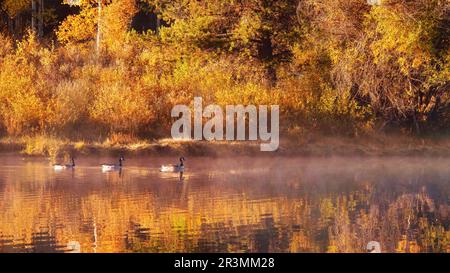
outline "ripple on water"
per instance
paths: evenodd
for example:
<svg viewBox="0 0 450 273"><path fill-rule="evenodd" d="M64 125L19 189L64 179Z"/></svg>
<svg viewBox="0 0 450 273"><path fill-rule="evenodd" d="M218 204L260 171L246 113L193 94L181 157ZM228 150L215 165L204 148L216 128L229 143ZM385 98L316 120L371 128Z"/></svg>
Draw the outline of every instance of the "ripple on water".
<svg viewBox="0 0 450 273"><path fill-rule="evenodd" d="M98 165L107 159L89 158L80 162L74 171L54 172L48 164L37 161L26 162L10 160L10 165L0 166L0 252L287 252L318 251L363 252L368 241L380 241L384 251L405 251L400 247L407 244L404 235L408 232L409 244L416 246L415 251L445 252L445 242L448 231L449 162L444 160L406 160L386 159L382 161L353 159L279 159L270 161L233 158L232 160L191 158L182 182L177 174L163 174L156 168L144 167L160 165L157 158L142 162L130 159L122 172L102 173ZM390 226L400 227L394 233ZM409 230L405 224L411 222Z"/></svg>

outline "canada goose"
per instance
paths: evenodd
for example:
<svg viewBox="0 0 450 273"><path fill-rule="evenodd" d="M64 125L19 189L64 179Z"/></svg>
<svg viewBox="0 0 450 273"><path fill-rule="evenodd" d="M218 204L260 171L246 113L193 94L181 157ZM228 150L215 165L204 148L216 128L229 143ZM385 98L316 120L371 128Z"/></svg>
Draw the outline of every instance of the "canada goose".
<svg viewBox="0 0 450 273"><path fill-rule="evenodd" d="M381 253L381 244L379 242L375 241L370 241L367 245L367 247L366 248L368 253Z"/></svg>
<svg viewBox="0 0 450 273"><path fill-rule="evenodd" d="M101 166L103 171L108 171L121 170L123 165L122 162L126 160L124 158L122 155L119 159L119 164L102 164Z"/></svg>
<svg viewBox="0 0 450 273"><path fill-rule="evenodd" d="M70 253L81 253L81 246L79 242L77 241L70 241L69 243L68 241L67 248L67 252Z"/></svg>
<svg viewBox="0 0 450 273"><path fill-rule="evenodd" d="M69 164L57 164L53 165L54 170L58 170L73 169L75 168L75 162L73 157L72 156L71 161L73 163Z"/></svg>
<svg viewBox="0 0 450 273"><path fill-rule="evenodd" d="M184 168L184 164L185 158L184 157L180 157L180 164L176 165L162 165L160 169L161 172L184 172L185 166Z"/></svg>

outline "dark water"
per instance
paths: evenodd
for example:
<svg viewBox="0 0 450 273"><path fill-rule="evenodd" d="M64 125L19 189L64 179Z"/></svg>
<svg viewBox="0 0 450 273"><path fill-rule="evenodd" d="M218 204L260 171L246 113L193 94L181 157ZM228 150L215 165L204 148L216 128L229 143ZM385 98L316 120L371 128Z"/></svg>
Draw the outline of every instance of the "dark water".
<svg viewBox="0 0 450 273"><path fill-rule="evenodd" d="M157 166L163 163L177 163L174 158L127 158L123 172L103 173L97 166L108 158L78 158L76 171L55 172L45 160L2 156L0 160L0 252L65 252L69 251L94 252L364 252L368 241L380 241L383 252L450 252L449 209L450 177L450 159L414 159L410 158L370 159L345 158L323 159L279 158L257 160L248 157L224 159L202 158L188 158L184 181L180 182L177 175L159 173Z"/></svg>

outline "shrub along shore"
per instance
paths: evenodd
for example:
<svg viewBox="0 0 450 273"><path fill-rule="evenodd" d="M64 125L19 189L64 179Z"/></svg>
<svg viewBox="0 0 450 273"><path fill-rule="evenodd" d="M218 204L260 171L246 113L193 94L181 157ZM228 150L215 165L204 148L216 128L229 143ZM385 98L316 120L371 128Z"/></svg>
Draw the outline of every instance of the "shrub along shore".
<svg viewBox="0 0 450 273"><path fill-rule="evenodd" d="M192 107L193 97L202 97L204 105L216 104L223 109L228 105L279 105L281 146L278 154L326 155L331 154L439 154L448 155L448 149L441 146L450 135L450 46L448 30L450 3L438 0L385 0L382 5L372 6L361 0L341 0L320 2L313 0L242 1L190 0L113 0L104 2L100 19L96 2L82 1L65 15L65 0L46 4L49 13L56 13L42 21L47 23L43 31L38 31L24 21L23 28L14 27L10 19L29 16L29 1L7 1L0 6L0 71L0 134L4 137L3 148L52 157L73 151L88 153L114 151L176 153L187 151L197 154L216 154L229 152L259 153L259 144L210 142L168 143L159 140L170 137L170 129L174 121L170 112L176 104ZM135 17L146 12L158 17L160 24L146 31ZM445 140L434 140L439 136Z"/></svg>
<svg viewBox="0 0 450 273"><path fill-rule="evenodd" d="M300 139L281 140L279 149L274 152L261 152L259 142L237 141L230 142L224 141L177 141L169 139L150 141L141 141L132 143L94 142L90 143L80 142L74 142L41 136L32 138L4 138L0 140L0 153L7 154L20 154L24 156L30 156L47 157L51 160L58 158L74 156L116 156L120 154L135 156L206 156L219 157L240 156L259 156L263 157L288 156L317 157L344 156L376 157L391 156L450 157L450 141L446 139L423 139L408 137L383 136L368 138L319 137Z"/></svg>

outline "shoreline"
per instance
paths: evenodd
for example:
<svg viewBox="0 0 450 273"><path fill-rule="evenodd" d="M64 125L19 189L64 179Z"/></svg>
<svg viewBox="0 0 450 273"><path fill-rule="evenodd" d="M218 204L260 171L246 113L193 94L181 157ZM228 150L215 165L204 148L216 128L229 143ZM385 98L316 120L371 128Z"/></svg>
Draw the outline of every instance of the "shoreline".
<svg viewBox="0 0 450 273"><path fill-rule="evenodd" d="M358 138L328 137L320 137L316 139L292 140L281 142L278 150L274 152L260 152L260 142L236 141L231 142L223 141L177 141L166 139L149 142L143 141L127 144L73 142L41 137L37 139L32 138L26 139L0 139L0 154L14 154L31 157L44 157L55 158L67 155L99 156L124 154L137 156L156 155L160 156L164 155L171 156L185 155L194 156L208 156L212 157L221 156L258 156L263 157L286 156L321 157L344 156L374 157L393 156L450 157L450 140L446 139L437 140L419 139L408 137L397 138L393 137L388 137L368 139Z"/></svg>

